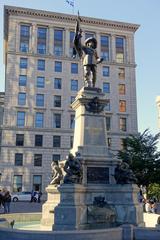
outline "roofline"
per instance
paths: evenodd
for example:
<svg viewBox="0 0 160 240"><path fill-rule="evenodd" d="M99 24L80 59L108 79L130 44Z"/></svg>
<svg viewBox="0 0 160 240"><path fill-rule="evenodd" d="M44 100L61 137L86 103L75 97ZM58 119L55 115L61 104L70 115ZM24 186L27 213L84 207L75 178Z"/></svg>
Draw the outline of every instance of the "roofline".
<svg viewBox="0 0 160 240"><path fill-rule="evenodd" d="M4 24L8 22L8 17L9 15L26 16L33 16L38 18L41 17L45 18L58 20L62 21L75 22L75 21L77 18L77 16L75 15L60 13L42 10L38 10L34 9L11 6L5 5L4 8ZM98 25L104 27L108 27L113 29L128 30L126 31L136 32L140 25L136 24L129 23L117 21L108 20L96 18L87 17L81 16L82 22L84 24L94 25Z"/></svg>

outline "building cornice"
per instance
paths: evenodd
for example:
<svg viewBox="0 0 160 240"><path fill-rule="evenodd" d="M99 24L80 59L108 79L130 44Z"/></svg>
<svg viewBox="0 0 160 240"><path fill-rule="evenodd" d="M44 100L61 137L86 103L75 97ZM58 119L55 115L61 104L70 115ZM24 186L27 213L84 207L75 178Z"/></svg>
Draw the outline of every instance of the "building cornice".
<svg viewBox="0 0 160 240"><path fill-rule="evenodd" d="M39 18L39 17L43 18L56 20L64 22L74 22L74 24L77 17L78 16L68 14L51 12L49 11L40 10L25 8L10 6L4 6L5 21L4 22L8 21L8 16L12 15L21 16L34 16L35 18ZM140 25L136 24L122 22L107 20L94 18L86 17L81 16L82 22L82 24L97 26L102 27L107 27L107 28L123 30L134 32L138 29Z"/></svg>

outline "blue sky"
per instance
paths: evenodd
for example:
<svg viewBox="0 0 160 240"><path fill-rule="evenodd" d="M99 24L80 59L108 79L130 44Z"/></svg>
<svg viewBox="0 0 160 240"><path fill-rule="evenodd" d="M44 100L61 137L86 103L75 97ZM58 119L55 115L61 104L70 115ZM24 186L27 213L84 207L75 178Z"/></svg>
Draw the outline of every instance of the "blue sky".
<svg viewBox="0 0 160 240"><path fill-rule="evenodd" d="M135 36L135 53L137 66L136 70L137 88L138 121L138 128L140 132L144 131L148 127L153 134L158 133L158 114L155 101L156 96L160 95L160 61L159 57L160 53L160 33L159 29L160 19L160 1L158 0L103 0L75 0L75 5L74 12L76 15L78 8L80 12L80 15L84 16L93 17L139 24L141 25ZM4 76L3 53L3 5L11 5L30 8L46 10L71 14L73 13L73 9L66 3L66 0L47 0L43 1L37 0L0 0L0 50L0 91L4 91Z"/></svg>

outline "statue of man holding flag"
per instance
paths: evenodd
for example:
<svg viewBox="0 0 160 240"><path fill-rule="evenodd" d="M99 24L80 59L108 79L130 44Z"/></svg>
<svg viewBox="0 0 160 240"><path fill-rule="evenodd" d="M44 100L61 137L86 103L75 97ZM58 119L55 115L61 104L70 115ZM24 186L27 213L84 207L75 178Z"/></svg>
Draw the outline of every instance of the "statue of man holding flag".
<svg viewBox="0 0 160 240"><path fill-rule="evenodd" d="M84 85L88 87L95 87L96 79L96 74L97 64L101 63L103 60L103 58L99 58L97 54L96 47L97 49L97 41L94 37L90 37L85 40L84 45L81 44L82 32L81 28L80 27L80 22L81 20L78 13L78 17L76 21L75 33L74 42L73 57L75 57L77 53L78 55L82 61L84 69Z"/></svg>

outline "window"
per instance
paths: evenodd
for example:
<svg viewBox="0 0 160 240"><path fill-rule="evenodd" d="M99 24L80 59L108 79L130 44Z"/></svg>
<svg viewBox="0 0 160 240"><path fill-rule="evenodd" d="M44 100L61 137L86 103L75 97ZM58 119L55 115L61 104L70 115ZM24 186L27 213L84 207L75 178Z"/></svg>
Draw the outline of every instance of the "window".
<svg viewBox="0 0 160 240"><path fill-rule="evenodd" d="M63 30L61 30L55 29L54 32L54 54L57 56L62 56L63 54Z"/></svg>
<svg viewBox="0 0 160 240"><path fill-rule="evenodd" d="M43 27L38 27L37 34L37 53L42 54L46 54L46 41L47 33L47 29Z"/></svg>
<svg viewBox="0 0 160 240"><path fill-rule="evenodd" d="M23 166L23 154L21 153L16 153L15 156L15 166Z"/></svg>
<svg viewBox="0 0 160 240"><path fill-rule="evenodd" d="M30 26L25 25L21 25L20 28L20 51L23 52L28 52L29 50L29 46L30 30Z"/></svg>
<svg viewBox="0 0 160 240"><path fill-rule="evenodd" d="M120 141L120 149L123 150L126 148L126 139L125 138L121 138Z"/></svg>
<svg viewBox="0 0 160 240"><path fill-rule="evenodd" d="M52 161L60 161L60 154L53 154L52 157Z"/></svg>
<svg viewBox="0 0 160 240"><path fill-rule="evenodd" d="M127 121L127 119L123 117L120 117L119 122L119 127L121 131L126 131L127 129L127 125L126 127Z"/></svg>
<svg viewBox="0 0 160 240"><path fill-rule="evenodd" d="M33 190L36 191L41 191L42 189L42 176L40 175L33 175Z"/></svg>
<svg viewBox="0 0 160 240"><path fill-rule="evenodd" d="M95 37L95 33L91 32L86 32L85 35L85 39L87 39L91 37Z"/></svg>
<svg viewBox="0 0 160 240"><path fill-rule="evenodd" d="M42 165L42 154L34 154L34 166L41 167Z"/></svg>
<svg viewBox="0 0 160 240"><path fill-rule="evenodd" d="M41 59L38 59L37 62L37 70L44 71L45 71L45 60Z"/></svg>
<svg viewBox="0 0 160 240"><path fill-rule="evenodd" d="M74 147L73 146L73 136L70 136L70 148Z"/></svg>
<svg viewBox="0 0 160 240"><path fill-rule="evenodd" d="M69 54L71 58L73 55L73 48L74 46L73 41L75 34L75 32L74 31L70 31L70 43Z"/></svg>
<svg viewBox="0 0 160 240"><path fill-rule="evenodd" d="M109 67L107 66L103 66L102 69L102 74L104 77L108 77L109 75Z"/></svg>
<svg viewBox="0 0 160 240"><path fill-rule="evenodd" d="M106 117L106 130L109 131L111 130L111 117Z"/></svg>
<svg viewBox="0 0 160 240"><path fill-rule="evenodd" d="M75 100L75 96L71 96L70 104L71 103L72 104Z"/></svg>
<svg viewBox="0 0 160 240"><path fill-rule="evenodd" d="M21 192L22 190L22 175L14 175L13 178L13 192Z"/></svg>
<svg viewBox="0 0 160 240"><path fill-rule="evenodd" d="M54 81L54 88L57 89L61 89L62 87L62 82L61 78L55 78Z"/></svg>
<svg viewBox="0 0 160 240"><path fill-rule="evenodd" d="M44 88L45 86L45 78L43 77L38 76L37 79L37 87L40 88Z"/></svg>
<svg viewBox="0 0 160 240"><path fill-rule="evenodd" d="M74 129L75 125L75 115L70 115L70 128L73 129Z"/></svg>
<svg viewBox="0 0 160 240"><path fill-rule="evenodd" d="M61 114L55 113L53 116L53 128L61 128Z"/></svg>
<svg viewBox="0 0 160 240"><path fill-rule="evenodd" d="M104 35L101 35L101 57L106 61L110 60L109 59L109 37Z"/></svg>
<svg viewBox="0 0 160 240"><path fill-rule="evenodd" d="M111 109L110 105L110 101L111 100L107 99L107 102L104 110L106 111L110 111Z"/></svg>
<svg viewBox="0 0 160 240"><path fill-rule="evenodd" d="M16 146L24 146L24 134L16 134Z"/></svg>
<svg viewBox="0 0 160 240"><path fill-rule="evenodd" d="M43 146L43 135L35 135L35 145L36 147L39 146L37 147L41 146L39 147Z"/></svg>
<svg viewBox="0 0 160 240"><path fill-rule="evenodd" d="M26 93L19 93L18 96L18 105L25 105L26 103Z"/></svg>
<svg viewBox="0 0 160 240"><path fill-rule="evenodd" d="M110 83L103 83L103 92L106 93L110 93Z"/></svg>
<svg viewBox="0 0 160 240"><path fill-rule="evenodd" d="M62 72L62 62L56 61L55 62L55 72Z"/></svg>
<svg viewBox="0 0 160 240"><path fill-rule="evenodd" d="M123 63L124 61L124 38L122 37L116 37L116 61L119 63Z"/></svg>
<svg viewBox="0 0 160 240"><path fill-rule="evenodd" d="M119 100L119 112L126 112L126 101L124 100Z"/></svg>
<svg viewBox="0 0 160 240"><path fill-rule="evenodd" d="M19 86L26 86L27 82L27 76L25 75L20 75L19 78Z"/></svg>
<svg viewBox="0 0 160 240"><path fill-rule="evenodd" d="M125 68L119 68L118 71L118 76L120 80L125 80Z"/></svg>
<svg viewBox="0 0 160 240"><path fill-rule="evenodd" d="M17 126L20 127L24 127L25 125L25 112L21 111L18 111L17 114Z"/></svg>
<svg viewBox="0 0 160 240"><path fill-rule="evenodd" d="M36 112L35 121L35 127L39 128L43 128L44 114L45 113Z"/></svg>
<svg viewBox="0 0 160 240"><path fill-rule="evenodd" d="M56 147L60 148L61 146L61 136L53 136L53 147Z"/></svg>
<svg viewBox="0 0 160 240"><path fill-rule="evenodd" d="M37 94L36 97L36 106L43 107L44 107L44 94Z"/></svg>
<svg viewBox="0 0 160 240"><path fill-rule="evenodd" d="M108 148L112 147L111 146L111 138L110 137L108 138L107 139Z"/></svg>
<svg viewBox="0 0 160 240"><path fill-rule="evenodd" d="M56 147L60 148L61 146L61 136L53 136L53 147Z"/></svg>
<svg viewBox="0 0 160 240"><path fill-rule="evenodd" d="M125 84L119 84L119 94L121 95L125 95Z"/></svg>
<svg viewBox="0 0 160 240"><path fill-rule="evenodd" d="M54 107L61 107L61 96L57 95L55 95L54 98Z"/></svg>
<svg viewBox="0 0 160 240"><path fill-rule="evenodd" d="M78 91L78 80L71 80L71 90L74 91Z"/></svg>
<svg viewBox="0 0 160 240"><path fill-rule="evenodd" d="M28 63L28 59L26 58L20 58L20 68L23 69L27 69Z"/></svg>
<svg viewBox="0 0 160 240"><path fill-rule="evenodd" d="M78 74L78 64L76 63L71 63L71 73L76 74Z"/></svg>

